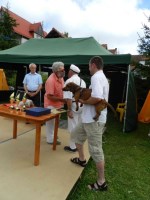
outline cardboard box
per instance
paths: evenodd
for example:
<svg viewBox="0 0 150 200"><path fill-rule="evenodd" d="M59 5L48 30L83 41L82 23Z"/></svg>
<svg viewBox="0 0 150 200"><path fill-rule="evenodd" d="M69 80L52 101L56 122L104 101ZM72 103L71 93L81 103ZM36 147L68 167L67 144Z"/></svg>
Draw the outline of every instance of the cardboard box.
<svg viewBox="0 0 150 200"><path fill-rule="evenodd" d="M33 107L35 108L30 108L26 110L26 114L28 115L35 116L40 116L44 115L49 114L51 113L51 109L47 108L39 107Z"/></svg>

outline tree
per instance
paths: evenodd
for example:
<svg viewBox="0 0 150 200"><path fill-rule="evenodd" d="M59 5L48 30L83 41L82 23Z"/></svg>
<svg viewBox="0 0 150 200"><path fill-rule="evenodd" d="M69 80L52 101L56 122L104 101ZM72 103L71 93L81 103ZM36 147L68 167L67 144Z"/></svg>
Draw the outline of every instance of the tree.
<svg viewBox="0 0 150 200"><path fill-rule="evenodd" d="M138 48L139 48L138 52L143 55L149 58L150 58L150 26L149 26L145 24L143 24L144 36L145 37L140 37L140 34L139 37L139 41ZM150 22L150 16L148 17L147 17L149 24Z"/></svg>
<svg viewBox="0 0 150 200"><path fill-rule="evenodd" d="M150 26L149 26L145 24L143 24L143 28L142 26L144 32L144 36L142 37L138 34L139 35L138 46L138 51L143 57L145 61L145 65L137 64L136 69L137 75L145 78L150 78ZM146 15L148 22L149 24L150 22L150 15L148 18Z"/></svg>
<svg viewBox="0 0 150 200"><path fill-rule="evenodd" d="M15 46L19 44L13 28L17 26L19 24L17 24L15 19L11 18L8 11L8 7L7 9L2 8L1 10L0 25L0 50L2 50L10 48Z"/></svg>
<svg viewBox="0 0 150 200"><path fill-rule="evenodd" d="M144 32L144 36L142 37L138 34L139 35L138 46L138 51L141 55L143 59L144 61L145 59L145 64L137 63L135 63L136 68L135 68L134 72L136 88L137 92L137 101L139 110L139 112L142 107L149 90L150 90L150 26L149 26L145 24L144 23L142 28ZM150 16L148 17L146 16L148 20L148 23L150 23Z"/></svg>

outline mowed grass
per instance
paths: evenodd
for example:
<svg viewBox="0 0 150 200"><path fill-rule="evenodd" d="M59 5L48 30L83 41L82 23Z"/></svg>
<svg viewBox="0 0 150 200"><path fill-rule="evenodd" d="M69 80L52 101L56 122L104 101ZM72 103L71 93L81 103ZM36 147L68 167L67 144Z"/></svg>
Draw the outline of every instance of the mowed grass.
<svg viewBox="0 0 150 200"><path fill-rule="evenodd" d="M127 133L122 133L122 126L123 124L115 120L112 116L108 116L107 129L103 137L103 147L105 155L105 173L107 182L109 187L107 192L100 192L90 191L87 187L88 184L96 181L97 177L97 173L95 165L92 159L90 159L79 180L68 196L67 200L150 200L150 193L149 195L150 188L150 137L148 137L148 133L150 129L150 124L138 123L138 127L135 131Z"/></svg>

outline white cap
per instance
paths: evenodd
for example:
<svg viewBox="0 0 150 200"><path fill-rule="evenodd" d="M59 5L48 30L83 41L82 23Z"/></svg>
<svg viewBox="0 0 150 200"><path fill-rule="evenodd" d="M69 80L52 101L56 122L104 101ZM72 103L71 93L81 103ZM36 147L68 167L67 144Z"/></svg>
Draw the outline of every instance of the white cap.
<svg viewBox="0 0 150 200"><path fill-rule="evenodd" d="M71 64L70 69L71 70L75 72L76 73L80 73L80 69L76 66L73 64Z"/></svg>

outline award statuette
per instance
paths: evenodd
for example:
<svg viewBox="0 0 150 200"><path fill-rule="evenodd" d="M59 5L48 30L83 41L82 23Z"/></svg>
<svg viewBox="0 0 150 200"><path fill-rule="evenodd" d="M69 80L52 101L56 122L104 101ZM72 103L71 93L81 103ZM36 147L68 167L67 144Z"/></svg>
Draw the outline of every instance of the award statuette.
<svg viewBox="0 0 150 200"><path fill-rule="evenodd" d="M25 104L27 99L26 98L26 93L25 93L22 100L23 104L23 110L27 109L26 108L26 105Z"/></svg>
<svg viewBox="0 0 150 200"><path fill-rule="evenodd" d="M10 96L10 105L11 103L10 108L12 108L13 110L14 106L13 104L15 100L14 97L14 91Z"/></svg>
<svg viewBox="0 0 150 200"><path fill-rule="evenodd" d="M20 101L19 98L20 98L20 94L18 94L16 98L16 108L14 109L19 110L19 106L18 106Z"/></svg>

